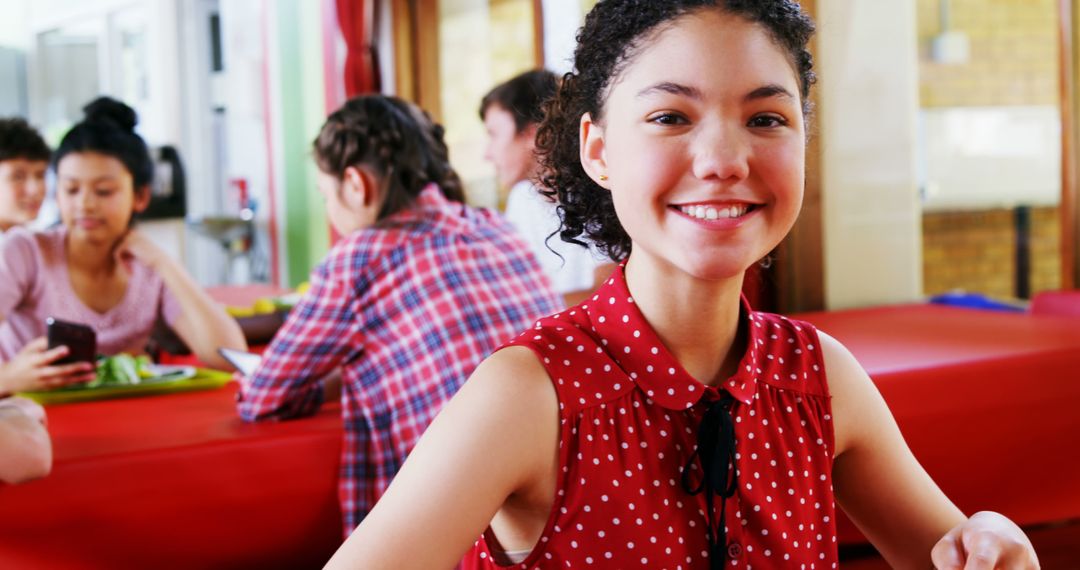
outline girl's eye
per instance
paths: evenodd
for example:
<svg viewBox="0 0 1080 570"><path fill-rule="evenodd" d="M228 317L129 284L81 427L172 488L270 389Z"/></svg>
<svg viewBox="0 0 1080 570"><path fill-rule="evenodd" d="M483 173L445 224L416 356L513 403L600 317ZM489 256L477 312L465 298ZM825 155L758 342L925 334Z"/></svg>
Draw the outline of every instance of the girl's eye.
<svg viewBox="0 0 1080 570"><path fill-rule="evenodd" d="M748 126L758 128L769 128L783 126L787 124L786 120L779 116L773 115L759 115L754 117L749 121Z"/></svg>
<svg viewBox="0 0 1080 570"><path fill-rule="evenodd" d="M661 113L650 118L649 122L666 126L683 125L688 123L687 119L680 115L672 113Z"/></svg>
<svg viewBox="0 0 1080 570"><path fill-rule="evenodd" d="M97 196L104 197L111 195L114 191L111 189L97 188L99 189L95 189L95 193Z"/></svg>

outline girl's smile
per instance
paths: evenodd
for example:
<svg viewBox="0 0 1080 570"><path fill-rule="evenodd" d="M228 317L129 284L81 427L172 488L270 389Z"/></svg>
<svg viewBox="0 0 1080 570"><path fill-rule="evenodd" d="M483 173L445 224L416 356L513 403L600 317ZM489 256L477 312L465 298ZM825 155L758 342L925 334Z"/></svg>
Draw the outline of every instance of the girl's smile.
<svg viewBox="0 0 1080 570"><path fill-rule="evenodd" d="M786 56L760 25L716 10L687 15L649 40L649 48L631 58L620 76L614 79L601 116L583 118L582 162L610 192L620 222L632 240L632 257L706 280L740 278L745 270L773 250L792 226L801 207L805 137L797 74Z"/></svg>
<svg viewBox="0 0 1080 570"><path fill-rule="evenodd" d="M96 218L81 217L74 220L74 225L80 229L87 230L93 230L103 226L104 222L100 219Z"/></svg>
<svg viewBox="0 0 1080 570"><path fill-rule="evenodd" d="M750 216L759 211L759 205L746 202L730 201L708 201L702 202L670 205L669 208L675 210L694 222L707 229L731 229L739 226Z"/></svg>

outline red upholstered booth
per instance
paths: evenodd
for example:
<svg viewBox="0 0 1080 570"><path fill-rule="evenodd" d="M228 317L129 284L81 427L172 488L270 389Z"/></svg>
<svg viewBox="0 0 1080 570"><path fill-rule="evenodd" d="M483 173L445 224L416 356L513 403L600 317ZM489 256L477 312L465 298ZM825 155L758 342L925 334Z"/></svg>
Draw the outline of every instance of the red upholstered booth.
<svg viewBox="0 0 1080 570"><path fill-rule="evenodd" d="M1036 294L1031 302L1030 309L1031 314L1080 317L1080 290L1067 290L1063 291L1046 291Z"/></svg>
<svg viewBox="0 0 1080 570"><path fill-rule="evenodd" d="M48 478L17 487L0 487L0 568L318 568L341 541L336 485L341 428L338 406L330 406L314 418L258 425L243 424L235 415L233 386L218 390L55 406L48 409L56 456L54 471ZM1080 454L1075 451L1080 421L1080 329L1075 318L981 311L932 305L909 306L807 314L801 316L844 342L865 366L891 407L916 457L963 510L997 509L1025 525L1080 517ZM845 520L840 533L844 543L862 539Z"/></svg>
<svg viewBox="0 0 1080 570"><path fill-rule="evenodd" d="M66 569L169 568L313 568L322 566L341 541L341 519L335 492L341 436L340 406L328 406L314 418L277 423L247 425L236 416L234 385L216 390L51 406L47 408L55 452L54 472L44 479L17 486L0 486L0 568Z"/></svg>
<svg viewBox="0 0 1080 570"><path fill-rule="evenodd" d="M1080 429L1080 322L1074 318L953 308L934 304L806 314L801 316L844 343L863 364L888 403L913 453L947 494L966 512L987 509L1004 513L1023 525L1080 518L1080 457L1075 444ZM864 540L845 519L841 526L841 542Z"/></svg>

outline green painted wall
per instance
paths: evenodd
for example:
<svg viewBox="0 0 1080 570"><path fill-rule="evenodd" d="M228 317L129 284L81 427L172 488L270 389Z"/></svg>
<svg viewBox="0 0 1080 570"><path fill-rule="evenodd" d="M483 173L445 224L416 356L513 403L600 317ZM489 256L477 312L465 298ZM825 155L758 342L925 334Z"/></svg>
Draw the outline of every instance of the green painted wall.
<svg viewBox="0 0 1080 570"><path fill-rule="evenodd" d="M279 234L284 241L283 280L292 287L307 279L311 270L328 251L329 232L322 200L316 188L316 169L311 157L310 145L325 120L324 85L320 2L287 0L273 0L277 29L278 95L280 102L280 115L274 118L281 126L281 140L275 142L280 145L283 164L275 165L283 173L278 179L285 184L277 194L282 197L279 218L284 224Z"/></svg>

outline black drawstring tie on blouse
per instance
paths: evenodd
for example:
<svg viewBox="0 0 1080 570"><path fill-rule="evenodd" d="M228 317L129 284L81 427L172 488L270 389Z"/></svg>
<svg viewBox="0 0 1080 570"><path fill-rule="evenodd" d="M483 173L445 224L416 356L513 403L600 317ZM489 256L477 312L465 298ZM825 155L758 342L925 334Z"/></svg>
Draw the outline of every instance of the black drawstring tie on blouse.
<svg viewBox="0 0 1080 570"><path fill-rule="evenodd" d="M737 484L735 468L735 432L731 409L735 399L725 391L720 400L712 403L705 413L699 426L697 447L684 466L682 474L682 487L688 493L695 495L704 491L708 524L707 535L709 544L710 566L713 570L723 568L727 557L725 515L726 499L734 495ZM695 461L699 456L703 474L698 484L694 485L690 474ZM719 521L717 525L714 517L713 506L714 498L717 494L721 498Z"/></svg>

